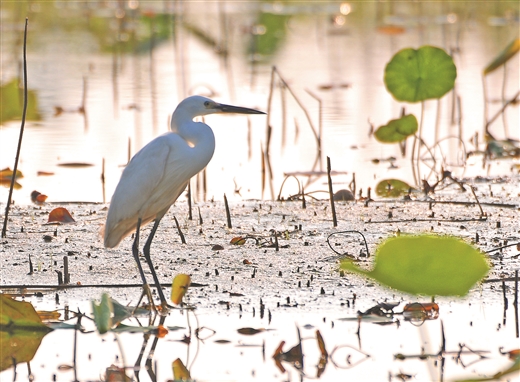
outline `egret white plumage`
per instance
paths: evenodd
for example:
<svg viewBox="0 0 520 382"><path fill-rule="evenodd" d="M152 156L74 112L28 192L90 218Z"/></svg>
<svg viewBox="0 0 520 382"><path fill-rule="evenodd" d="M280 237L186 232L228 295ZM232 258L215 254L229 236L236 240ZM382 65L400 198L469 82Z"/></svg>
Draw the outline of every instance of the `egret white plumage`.
<svg viewBox="0 0 520 382"><path fill-rule="evenodd" d="M145 291L149 289L139 258L138 250L139 244L139 232L142 225L154 220L153 227L143 249L144 256L149 266L163 306L166 306L166 301L150 257L150 246L160 221L187 186L190 179L206 167L213 155L215 147L215 139L212 129L204 123L194 121L194 117L217 113L266 114L258 110L222 104L201 96L192 96L185 99L178 105L171 118L171 131L156 138L143 147L131 160L126 167L112 197L105 226L104 245L108 248L116 247L123 238L135 231L135 237L132 247L132 252L139 269Z"/></svg>

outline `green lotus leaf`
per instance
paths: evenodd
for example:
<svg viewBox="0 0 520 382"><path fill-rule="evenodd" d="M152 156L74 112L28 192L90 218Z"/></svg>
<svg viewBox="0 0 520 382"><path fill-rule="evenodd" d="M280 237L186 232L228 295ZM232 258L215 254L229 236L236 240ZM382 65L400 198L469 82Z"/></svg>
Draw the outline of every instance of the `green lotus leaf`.
<svg viewBox="0 0 520 382"><path fill-rule="evenodd" d="M431 46L423 46L418 49L408 48L402 50L396 53L387 65L385 69L384 81L388 91L399 101L413 102L417 102L429 99L436 99L441 97L453 88L457 73L456 67L451 57L442 49Z"/></svg>
<svg viewBox="0 0 520 382"><path fill-rule="evenodd" d="M382 197L386 197L395 198L407 194L412 187L407 183L397 179L386 179L379 182L376 186L375 191L377 196Z"/></svg>
<svg viewBox="0 0 520 382"><path fill-rule="evenodd" d="M383 143L395 143L400 142L407 138L407 137L416 133L418 129L418 123L416 117L412 114L393 120L389 121L387 125L381 126L376 130L375 134L374 134L377 140Z"/></svg>
<svg viewBox="0 0 520 382"><path fill-rule="evenodd" d="M364 275L392 288L408 293L418 295L443 296L463 296L467 294L471 287L488 273L489 266L484 256L479 250L455 237L447 236L420 235L416 236L403 236L386 239L376 250L374 269L369 272L358 267L350 260L346 259L341 262L341 268Z"/></svg>

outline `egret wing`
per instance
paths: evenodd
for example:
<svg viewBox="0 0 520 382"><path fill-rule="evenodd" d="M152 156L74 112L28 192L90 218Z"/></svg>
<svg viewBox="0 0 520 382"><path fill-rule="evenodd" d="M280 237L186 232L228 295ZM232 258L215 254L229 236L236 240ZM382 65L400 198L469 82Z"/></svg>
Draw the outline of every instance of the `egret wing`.
<svg viewBox="0 0 520 382"><path fill-rule="evenodd" d="M125 169L113 195L107 217L105 229L105 247L116 247L121 240L135 229L139 216L144 223L154 219L156 214L165 209L164 205L154 211L151 201L154 199L154 193L163 180L171 149L169 140L166 134L155 139L145 146L134 156Z"/></svg>

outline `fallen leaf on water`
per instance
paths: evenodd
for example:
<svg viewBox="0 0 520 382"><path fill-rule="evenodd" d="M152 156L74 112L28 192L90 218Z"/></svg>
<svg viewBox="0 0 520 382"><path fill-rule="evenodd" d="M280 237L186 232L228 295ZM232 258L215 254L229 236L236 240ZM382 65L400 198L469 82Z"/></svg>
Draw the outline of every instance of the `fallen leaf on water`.
<svg viewBox="0 0 520 382"><path fill-rule="evenodd" d="M319 330L316 330L316 335L319 348L321 353L321 357L323 358L327 358L328 357L328 353L325 346L323 338Z"/></svg>
<svg viewBox="0 0 520 382"><path fill-rule="evenodd" d="M10 330L20 329L38 331L36 330L50 331L50 329L43 325L39 316L35 310L32 304L27 302L14 300L6 295L0 294L0 328L3 328L2 325L9 325Z"/></svg>
<svg viewBox="0 0 520 382"><path fill-rule="evenodd" d="M261 328L257 329L249 327L247 327L243 328L237 329L238 333L245 335L254 335L262 332L266 330L267 329Z"/></svg>
<svg viewBox="0 0 520 382"><path fill-rule="evenodd" d="M1 170L0 171L0 179L5 180L11 180L13 176L13 171L8 167ZM16 171L15 179L20 179L24 177L21 171L19 170Z"/></svg>
<svg viewBox="0 0 520 382"><path fill-rule="evenodd" d="M232 342L228 340L219 339L221 340L216 340L213 342L220 344L226 344Z"/></svg>
<svg viewBox="0 0 520 382"><path fill-rule="evenodd" d="M188 381L192 380L189 370L185 367L182 361L178 358L172 363L172 365L173 373L175 382L176 381Z"/></svg>
<svg viewBox="0 0 520 382"><path fill-rule="evenodd" d="M9 188L11 183L11 180L6 178L0 178L0 185ZM17 190L21 189L22 187L23 186L19 183L15 181L14 184L13 188Z"/></svg>
<svg viewBox="0 0 520 382"><path fill-rule="evenodd" d="M133 380L125 374L125 372L124 368L121 368L115 365L112 365L106 369L106 372L105 377L106 375L105 381L110 382L130 382Z"/></svg>
<svg viewBox="0 0 520 382"><path fill-rule="evenodd" d="M53 222L70 223L75 222L68 210L62 207L60 207L53 209L49 214L48 223Z"/></svg>
<svg viewBox="0 0 520 382"><path fill-rule="evenodd" d="M91 167L95 165L90 163L74 162L68 162L66 163L59 163L58 166L65 167L72 167L76 168L87 167Z"/></svg>
<svg viewBox="0 0 520 382"><path fill-rule="evenodd" d="M32 305L27 302L17 301L5 295L0 294L0 372L13 366L14 363L23 363L30 362L38 349L43 338L46 334L53 330L42 323L40 318Z"/></svg>
<svg viewBox="0 0 520 382"><path fill-rule="evenodd" d="M179 305L182 301L182 299L186 292L191 282L190 276L185 274L180 274L175 276L172 285L171 296L171 300L174 304Z"/></svg>
<svg viewBox="0 0 520 382"><path fill-rule="evenodd" d="M37 174L37 176L51 176L56 174L54 172L38 171Z"/></svg>
<svg viewBox="0 0 520 382"><path fill-rule="evenodd" d="M37 313L41 320L44 321L57 320L59 319L61 314L57 311L56 310L54 311L37 311Z"/></svg>
<svg viewBox="0 0 520 382"><path fill-rule="evenodd" d="M509 358L509 359L513 360L517 360L515 359L520 358L520 349L515 349L508 351L503 354L508 354Z"/></svg>
<svg viewBox="0 0 520 382"><path fill-rule="evenodd" d="M331 84L333 83L329 83L325 84L322 84L318 86L318 89L321 90L329 90L341 88L347 88L351 87L351 84L347 83L337 83Z"/></svg>
<svg viewBox="0 0 520 382"><path fill-rule="evenodd" d="M39 204L43 204L46 200L48 197L45 195L35 190L31 194L31 199L34 203Z"/></svg>
<svg viewBox="0 0 520 382"><path fill-rule="evenodd" d="M235 237L231 239L230 244L237 245L241 245L245 244L246 240L245 238L241 237Z"/></svg>
<svg viewBox="0 0 520 382"><path fill-rule="evenodd" d="M413 303L409 304L406 304L403 309L403 313L405 320L415 320L419 319L424 321L425 320L434 320L438 318L439 314L439 306L435 303Z"/></svg>
<svg viewBox="0 0 520 382"><path fill-rule="evenodd" d="M168 329L166 329L163 325L159 325L157 328L156 336L159 338L164 338L168 333Z"/></svg>

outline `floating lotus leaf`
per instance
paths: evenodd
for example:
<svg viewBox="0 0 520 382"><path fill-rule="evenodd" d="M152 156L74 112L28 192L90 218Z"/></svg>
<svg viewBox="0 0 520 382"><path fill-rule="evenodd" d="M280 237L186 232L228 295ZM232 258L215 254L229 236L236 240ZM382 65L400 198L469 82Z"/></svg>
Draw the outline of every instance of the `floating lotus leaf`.
<svg viewBox="0 0 520 382"><path fill-rule="evenodd" d="M408 194L408 193L412 187L407 183L397 179L386 179L379 182L376 186L375 192L377 196L382 197L389 197L393 198Z"/></svg>

